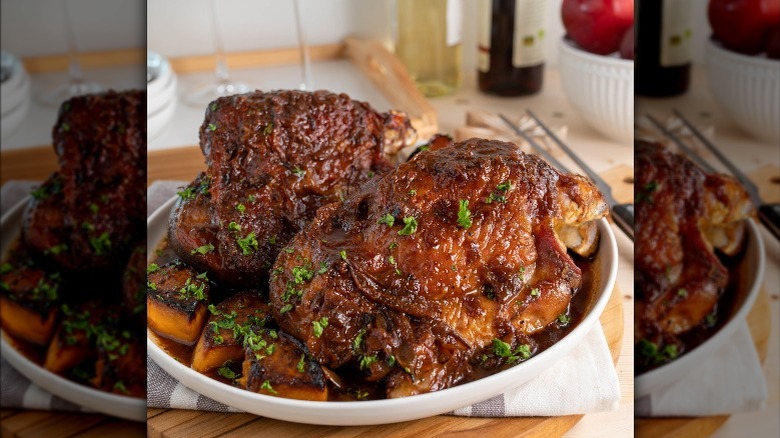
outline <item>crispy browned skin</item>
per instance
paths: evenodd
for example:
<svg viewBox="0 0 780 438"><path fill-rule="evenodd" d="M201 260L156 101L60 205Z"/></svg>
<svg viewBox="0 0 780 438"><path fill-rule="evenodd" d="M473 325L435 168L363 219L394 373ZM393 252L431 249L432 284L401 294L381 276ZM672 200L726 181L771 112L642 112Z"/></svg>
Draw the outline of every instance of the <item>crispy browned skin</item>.
<svg viewBox="0 0 780 438"><path fill-rule="evenodd" d="M296 339L283 332L258 328L254 328L252 339L245 348L245 359L242 365L242 376L238 382L249 391L281 397L304 400L326 401L328 397L328 390L323 370L319 363L312 359L305 346Z"/></svg>
<svg viewBox="0 0 780 438"><path fill-rule="evenodd" d="M271 310L267 303L267 298L262 297L258 291L242 291L225 300L214 307L210 307L210 316L197 343L193 352L191 367L197 371L204 372L223 366L228 361L239 362L243 360L244 354L243 342L245 331L250 327L267 327L271 319Z"/></svg>
<svg viewBox="0 0 780 438"><path fill-rule="evenodd" d="M364 103L351 100L348 96L326 92L276 91L267 93L257 92L217 99L210 105L200 132L200 142L211 177L207 194L197 190L197 196L184 200L173 212L169 229L171 246L189 263L201 270L208 270L212 277L226 284L239 285L258 284L267 274L279 251L301 227L310 221L319 207L338 200L377 175L388 171L391 167L384 150L393 151L413 140L413 131L407 118L397 113L380 114ZM206 257L191 256L192 250L209 242L216 248Z"/></svg>
<svg viewBox="0 0 780 438"><path fill-rule="evenodd" d="M561 174L539 158L522 153L515 144L475 139L423 152L380 179L372 181L344 201L321 208L313 222L302 230L277 259L270 284L271 303L281 329L304 341L316 360L334 370L347 366L364 370L367 381L383 380L390 398L444 389L468 379L473 371L471 361L498 337L514 347L518 340L545 329L568 310L569 301L580 285L581 273L555 232L565 225L583 224L604 216L607 211L603 197L591 183L579 176ZM471 224L459 219L460 201L467 201ZM418 227L412 233L403 219L414 218ZM318 334L323 318L327 318L327 326ZM392 227L386 215L392 215Z"/></svg>
<svg viewBox="0 0 780 438"><path fill-rule="evenodd" d="M145 93L141 91L130 91L119 93L110 91L105 93L72 98L61 106L58 118L53 130L53 143L59 162L59 170L37 192L26 214L23 229L24 242L62 267L71 270L121 269L132 246L144 233L146 173L146 148Z"/></svg>
<svg viewBox="0 0 780 438"><path fill-rule="evenodd" d="M147 312L148 326L159 335L183 344L191 345L196 342L208 317L208 311L206 307L209 297L210 283L193 268L184 264L178 260L148 271L147 290Z"/></svg>
<svg viewBox="0 0 780 438"><path fill-rule="evenodd" d="M677 352L664 356L644 357L638 347L639 368L658 364L653 362L671 359L686 349L679 336L702 324L706 316L713 313L728 281L728 272L715 253L713 245L732 249L739 246L741 235L738 231L742 220L751 216L754 212L747 193L732 177L720 174L708 174L684 156L672 153L661 145L637 140L635 144L636 176L636 238L635 259L637 296L635 339L652 343L657 346L673 345ZM712 242L707 235L732 237Z"/></svg>

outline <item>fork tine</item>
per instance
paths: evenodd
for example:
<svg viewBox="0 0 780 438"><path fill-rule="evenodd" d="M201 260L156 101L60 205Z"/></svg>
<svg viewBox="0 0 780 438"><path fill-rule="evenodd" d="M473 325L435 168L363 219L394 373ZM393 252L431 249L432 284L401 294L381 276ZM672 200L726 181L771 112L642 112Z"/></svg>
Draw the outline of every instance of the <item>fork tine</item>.
<svg viewBox="0 0 780 438"><path fill-rule="evenodd" d="M656 119L649 114L645 114L649 121L668 138L672 140L686 155L707 172L712 173L717 171L708 163L704 160L673 133L667 129Z"/></svg>
<svg viewBox="0 0 780 438"><path fill-rule="evenodd" d="M692 133L740 182L747 190L750 194L753 201L756 205L760 205L762 203L757 194L757 189L753 182L744 175L728 158L724 156L718 148L713 144L691 123L676 109L674 109L673 113Z"/></svg>
<svg viewBox="0 0 780 438"><path fill-rule="evenodd" d="M526 141L534 150L545 158L545 160L561 171L569 173L570 172L563 164L550 154L542 147L530 136L512 122L505 116L503 114L499 114L499 116L507 125L513 129L513 131Z"/></svg>
<svg viewBox="0 0 780 438"><path fill-rule="evenodd" d="M611 187L596 173L570 148L551 131L531 110L527 109L526 112L545 133L575 162L606 196L610 198L610 203L614 203L614 200L612 200Z"/></svg>

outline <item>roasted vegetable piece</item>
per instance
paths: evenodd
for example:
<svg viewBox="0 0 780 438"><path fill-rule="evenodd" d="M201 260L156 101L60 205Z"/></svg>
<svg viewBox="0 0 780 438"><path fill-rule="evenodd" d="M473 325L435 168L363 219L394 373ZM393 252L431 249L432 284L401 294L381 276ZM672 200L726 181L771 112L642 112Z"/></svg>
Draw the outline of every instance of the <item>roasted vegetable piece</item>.
<svg viewBox="0 0 780 438"><path fill-rule="evenodd" d="M205 274L199 274L191 267L186 265L180 261L174 261L161 267L153 264L147 268L147 306L148 326L160 336L188 345L195 343L199 337L208 315L207 305L209 294L209 282Z"/></svg>
<svg viewBox="0 0 780 438"><path fill-rule="evenodd" d="M241 291L216 306L210 304L209 309L210 314L209 319L195 347L192 360L192 368L200 372L205 372L218 367L229 361L240 362L244 356L244 350L242 346L244 339L244 335L250 327L267 327L271 319L271 311L266 300L256 291Z"/></svg>
<svg viewBox="0 0 780 438"><path fill-rule="evenodd" d="M135 333L126 328L111 326L104 326L102 331L98 334L97 345L98 358L95 367L95 376L92 382L96 388L118 394L146 398L146 349L141 333Z"/></svg>
<svg viewBox="0 0 780 438"><path fill-rule="evenodd" d="M245 358L242 369L242 376L237 382L248 390L267 395L303 400L326 401L328 397L328 392L323 371L320 365L313 359L304 345L294 338L284 333L275 330L254 328L253 332L248 334L245 343Z"/></svg>
<svg viewBox="0 0 780 438"><path fill-rule="evenodd" d="M44 364L44 368L55 373L62 374L84 362L95 359L96 353L95 345L98 327L107 314L99 302L92 302L86 305L80 305L74 308L65 304L60 307L62 319L48 348Z"/></svg>
<svg viewBox="0 0 780 438"><path fill-rule="evenodd" d="M48 274L42 269L25 265L4 263L0 277L0 318L3 328L14 336L37 345L47 345L54 332L60 298L59 290L61 283L61 277L58 273Z"/></svg>

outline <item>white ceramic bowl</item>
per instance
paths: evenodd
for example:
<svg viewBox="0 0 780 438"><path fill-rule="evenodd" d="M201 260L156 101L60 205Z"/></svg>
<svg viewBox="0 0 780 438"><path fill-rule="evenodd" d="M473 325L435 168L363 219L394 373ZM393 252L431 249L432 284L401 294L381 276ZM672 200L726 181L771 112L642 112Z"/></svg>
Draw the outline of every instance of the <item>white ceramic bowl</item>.
<svg viewBox="0 0 780 438"><path fill-rule="evenodd" d="M752 220L748 220L748 241L746 249L744 263L747 269L738 289L736 302L727 323L711 337L697 347L665 365L635 377L635 398L648 395L655 390L666 387L679 381L684 378L695 369L697 365L706 362L721 346L730 341L732 336L746 319L759 293L763 279L766 255L762 238L757 224Z"/></svg>
<svg viewBox="0 0 780 438"><path fill-rule="evenodd" d="M764 56L748 56L725 49L716 41L709 39L706 46L706 67L710 88L718 104L738 126L751 136L766 141L775 146L780 142L780 60L769 59Z"/></svg>
<svg viewBox="0 0 780 438"><path fill-rule="evenodd" d="M583 119L593 128L609 138L632 146L634 126L634 62L613 56L603 56L590 53L576 47L572 41L562 38L559 44L559 58L561 81L564 92L571 104Z"/></svg>
<svg viewBox="0 0 780 438"><path fill-rule="evenodd" d="M94 411L118 417L136 421L146 421L146 400L119 395L102 391L70 381L56 374L50 372L18 352L5 338L5 334L0 329L0 353L4 359L23 375L38 386L61 398ZM0 252L4 260L10 246L20 234L22 217L24 211L30 199L24 199L0 219L2 238L0 242Z"/></svg>
<svg viewBox="0 0 780 438"><path fill-rule="evenodd" d="M617 249L614 236L606 220L601 218L598 223L601 239L598 257L601 265L598 289L595 293L593 304L581 323L556 344L529 360L504 371L470 383L435 392L396 399L347 402L321 402L294 400L258 394L218 382L195 371L172 358L159 348L151 338L147 338L147 350L150 357L163 369L186 386L197 392L227 405L258 415L292 422L328 425L358 425L379 424L413 420L440 414L493 397L528 381L563 357L574 347L579 344L597 322L612 292L617 272ZM161 239L166 235L168 219L175 201L175 197L155 211L147 220L147 249L152 253Z"/></svg>

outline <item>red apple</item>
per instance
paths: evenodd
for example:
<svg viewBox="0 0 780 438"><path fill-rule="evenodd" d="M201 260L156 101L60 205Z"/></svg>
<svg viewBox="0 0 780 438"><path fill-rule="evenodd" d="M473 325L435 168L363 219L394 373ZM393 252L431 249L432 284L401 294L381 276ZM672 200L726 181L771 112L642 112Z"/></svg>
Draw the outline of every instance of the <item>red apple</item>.
<svg viewBox="0 0 780 438"><path fill-rule="evenodd" d="M774 59L780 59L780 26L771 33L767 43L766 50L767 57Z"/></svg>
<svg viewBox="0 0 780 438"><path fill-rule="evenodd" d="M728 49L746 54L756 54L764 50L773 27L780 23L780 0L710 0L708 8L708 18L715 37Z"/></svg>
<svg viewBox="0 0 780 438"><path fill-rule="evenodd" d="M635 43L634 40L634 30L633 25L625 34L622 38L619 51L620 53L620 57L624 59L628 59L633 60L634 58Z"/></svg>
<svg viewBox="0 0 780 438"><path fill-rule="evenodd" d="M562 0L562 20L568 36L582 48L589 52L604 55L618 51L623 37L628 29L633 27L634 17L634 0Z"/></svg>

